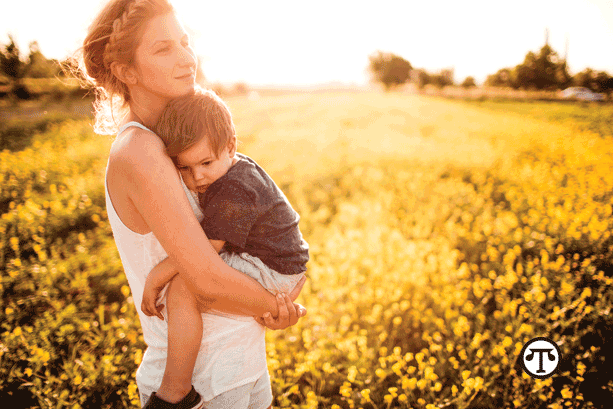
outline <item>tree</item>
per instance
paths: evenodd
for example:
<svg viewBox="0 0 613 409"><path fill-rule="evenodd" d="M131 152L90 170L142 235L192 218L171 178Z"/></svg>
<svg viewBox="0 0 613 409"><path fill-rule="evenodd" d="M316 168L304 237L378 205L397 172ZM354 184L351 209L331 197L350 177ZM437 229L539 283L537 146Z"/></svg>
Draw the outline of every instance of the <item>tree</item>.
<svg viewBox="0 0 613 409"><path fill-rule="evenodd" d="M454 74L454 69L443 69L438 73L430 76L431 83L437 87L441 89L447 86L454 84L453 78Z"/></svg>
<svg viewBox="0 0 613 409"><path fill-rule="evenodd" d="M515 80L516 71L512 70L508 68L504 68L499 70L494 74L487 76L485 83L486 85L496 87L509 87L516 88L516 78Z"/></svg>
<svg viewBox="0 0 613 409"><path fill-rule="evenodd" d="M559 58L557 53L546 43L538 53L528 52L523 63L515 67L516 79L516 87L529 89L532 88L541 90L546 89L556 89L565 88L571 79L567 69L566 61Z"/></svg>
<svg viewBox="0 0 613 409"><path fill-rule="evenodd" d="M405 83L409 80L412 68L411 64L403 58L391 53L383 53L379 50L377 54L369 57L370 63L369 68L376 81L382 83L387 91Z"/></svg>
<svg viewBox="0 0 613 409"><path fill-rule="evenodd" d="M474 78L471 76L469 76L465 78L461 85L463 88L467 88L476 87L476 84Z"/></svg>
<svg viewBox="0 0 613 409"><path fill-rule="evenodd" d="M596 84L598 92L606 94L610 99L613 92L613 77L606 72L602 71L596 75L594 80Z"/></svg>
<svg viewBox="0 0 613 409"><path fill-rule="evenodd" d="M29 44L29 54L26 66L25 67L25 75L32 78L46 78L55 77L60 71L59 63L56 61L47 59L42 53L37 42L34 41Z"/></svg>
<svg viewBox="0 0 613 409"><path fill-rule="evenodd" d="M430 76L425 69L414 69L411 73L411 81L414 82L419 90L423 90L425 86L431 82L431 80Z"/></svg>
<svg viewBox="0 0 613 409"><path fill-rule="evenodd" d="M19 49L15 42L13 37L9 33L9 39L10 41L8 45L4 46L4 49L0 51L0 68L4 74L16 83L19 83L25 71L25 65L21 58Z"/></svg>
<svg viewBox="0 0 613 409"><path fill-rule="evenodd" d="M568 72L566 61L559 58L557 53L546 43L540 50L538 54L530 51L526 55L523 62L514 68L503 68L496 73L487 77L486 84L492 86L507 87L529 89L556 89L565 88L570 83L571 78Z"/></svg>

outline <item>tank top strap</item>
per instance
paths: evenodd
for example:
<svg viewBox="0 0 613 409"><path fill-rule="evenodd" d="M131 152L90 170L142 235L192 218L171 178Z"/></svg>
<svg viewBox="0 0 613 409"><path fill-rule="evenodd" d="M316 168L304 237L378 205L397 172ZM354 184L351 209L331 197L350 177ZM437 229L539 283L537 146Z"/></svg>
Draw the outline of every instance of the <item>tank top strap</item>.
<svg viewBox="0 0 613 409"><path fill-rule="evenodd" d="M140 123L139 123L135 121L130 121L119 128L117 135L119 136L122 133L128 128L132 126L135 126L144 130L146 130L152 132L151 130Z"/></svg>

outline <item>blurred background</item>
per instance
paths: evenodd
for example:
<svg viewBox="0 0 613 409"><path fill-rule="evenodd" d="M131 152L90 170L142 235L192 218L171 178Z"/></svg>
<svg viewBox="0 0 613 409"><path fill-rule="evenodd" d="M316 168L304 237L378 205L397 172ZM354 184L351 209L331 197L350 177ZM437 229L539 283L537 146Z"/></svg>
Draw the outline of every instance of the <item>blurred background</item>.
<svg viewBox="0 0 613 409"><path fill-rule="evenodd" d="M609 408L613 399L613 102L613 4L610 0L497 2L469 0L461 2L237 1L201 2L174 0L200 59L198 82L219 92L231 109L241 152L255 159L276 181L300 216L300 230L310 246L309 279L298 300L310 311L295 327L267 333L267 355L275 408L387 409ZM93 133L92 94L60 70L84 39L88 26L104 1L4 2L0 13L0 407L22 408L140 408L135 375L146 349L138 316L108 222L104 189L106 165L113 137ZM524 344L534 337L548 337L561 348L560 369L549 379L532 379L522 369L519 356Z"/></svg>

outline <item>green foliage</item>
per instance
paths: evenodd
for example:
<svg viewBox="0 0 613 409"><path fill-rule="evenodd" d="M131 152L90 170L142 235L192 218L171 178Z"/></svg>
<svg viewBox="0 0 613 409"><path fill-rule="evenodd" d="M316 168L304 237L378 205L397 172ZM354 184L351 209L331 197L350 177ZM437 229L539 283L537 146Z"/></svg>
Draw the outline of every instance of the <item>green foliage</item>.
<svg viewBox="0 0 613 409"><path fill-rule="evenodd" d="M572 77L572 83L573 85L587 88L595 92L602 92L608 94L613 91L613 77L606 72L603 71L597 72L587 67L586 69L578 73Z"/></svg>
<svg viewBox="0 0 613 409"><path fill-rule="evenodd" d="M471 76L469 76L465 78L461 85L464 88L471 88L476 86L476 84L474 78Z"/></svg>
<svg viewBox="0 0 613 409"><path fill-rule="evenodd" d="M490 86L509 87L517 89L535 89L539 90L562 89L567 87L570 83L570 76L567 68L566 61L560 59L556 51L546 43L537 54L531 51L527 53L523 62L512 69L510 68L505 68L498 70L495 74L487 76L486 85Z"/></svg>
<svg viewBox="0 0 613 409"><path fill-rule="evenodd" d="M23 77L25 70L25 65L21 58L20 51L12 35L9 34L9 44L5 45L1 51L0 49L0 68L5 75L15 81L16 81Z"/></svg>
<svg viewBox="0 0 613 409"><path fill-rule="evenodd" d="M58 75L61 71L60 64L56 61L47 59L42 53L39 48L38 43L35 41L29 44L29 54L25 68L26 76L33 78L52 78Z"/></svg>
<svg viewBox="0 0 613 409"><path fill-rule="evenodd" d="M405 83L409 80L412 67L410 63L401 57L391 53L384 53L379 50L376 54L369 57L369 68L376 81L384 85L385 89L389 90Z"/></svg>

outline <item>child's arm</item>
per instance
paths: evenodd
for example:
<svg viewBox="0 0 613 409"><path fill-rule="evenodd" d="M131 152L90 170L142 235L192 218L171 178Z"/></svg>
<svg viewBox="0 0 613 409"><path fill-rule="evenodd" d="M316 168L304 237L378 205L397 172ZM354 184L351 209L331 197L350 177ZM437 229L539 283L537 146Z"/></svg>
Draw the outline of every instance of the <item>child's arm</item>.
<svg viewBox="0 0 613 409"><path fill-rule="evenodd" d="M178 272L176 265L167 257L153 268L147 277L144 289L141 307L142 311L148 316L156 316L162 320L165 320L160 311L164 308L164 305L156 306L156 302L161 291L168 282L171 281ZM210 240L211 243L215 250L219 253L226 242L222 240Z"/></svg>
<svg viewBox="0 0 613 409"><path fill-rule="evenodd" d="M161 310L163 309L164 305L156 306L156 302L161 291L164 287L178 272L178 270L170 258L168 257L153 268L147 277L144 289L141 307L144 314L148 316L156 316L162 320L164 320Z"/></svg>

